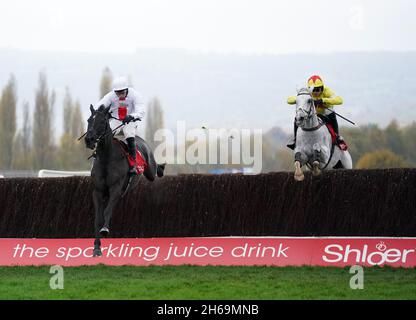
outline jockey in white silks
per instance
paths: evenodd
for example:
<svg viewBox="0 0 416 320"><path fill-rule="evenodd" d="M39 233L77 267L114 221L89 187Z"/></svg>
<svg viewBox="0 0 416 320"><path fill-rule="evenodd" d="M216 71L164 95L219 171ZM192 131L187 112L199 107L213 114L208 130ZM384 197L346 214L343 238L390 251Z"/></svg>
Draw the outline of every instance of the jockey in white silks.
<svg viewBox="0 0 416 320"><path fill-rule="evenodd" d="M96 105L97 108L104 104L105 108L110 106L110 113L112 117L109 122L111 129L113 130L123 124L125 125L115 131L115 135L119 134L122 132L127 143L129 153L133 159L136 159L136 148L135 139L137 126L138 124L137 119L142 120L145 114L145 104L143 96L136 90L128 86L128 80L124 77L118 77L113 82L113 90L105 95ZM137 173L134 166L130 168L129 173L133 175Z"/></svg>

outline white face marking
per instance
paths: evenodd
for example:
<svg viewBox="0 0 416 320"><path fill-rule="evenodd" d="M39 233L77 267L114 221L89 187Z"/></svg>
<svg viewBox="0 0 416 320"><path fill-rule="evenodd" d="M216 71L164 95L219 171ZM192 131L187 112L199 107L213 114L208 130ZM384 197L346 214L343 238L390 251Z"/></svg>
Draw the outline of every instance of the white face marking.
<svg viewBox="0 0 416 320"><path fill-rule="evenodd" d="M296 100L297 110L298 111L302 111L307 114L310 112L310 109L312 105L311 102L311 97L308 95L298 95Z"/></svg>

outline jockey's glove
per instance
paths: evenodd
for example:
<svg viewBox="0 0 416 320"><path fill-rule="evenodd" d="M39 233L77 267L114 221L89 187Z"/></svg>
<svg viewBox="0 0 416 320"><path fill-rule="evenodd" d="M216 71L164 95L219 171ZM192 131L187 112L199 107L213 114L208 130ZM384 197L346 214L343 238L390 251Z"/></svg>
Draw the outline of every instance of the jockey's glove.
<svg viewBox="0 0 416 320"><path fill-rule="evenodd" d="M321 99L318 99L314 100L315 107L316 106L322 106L323 104L323 100Z"/></svg>
<svg viewBox="0 0 416 320"><path fill-rule="evenodd" d="M125 124L126 124L132 121L133 119L134 121L134 117L132 115L128 115L123 119L122 123Z"/></svg>

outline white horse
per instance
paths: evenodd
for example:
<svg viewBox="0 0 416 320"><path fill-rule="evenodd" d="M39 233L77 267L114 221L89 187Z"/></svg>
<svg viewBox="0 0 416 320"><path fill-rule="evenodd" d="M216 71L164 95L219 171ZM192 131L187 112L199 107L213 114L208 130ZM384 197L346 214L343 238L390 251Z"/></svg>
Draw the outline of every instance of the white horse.
<svg viewBox="0 0 416 320"><path fill-rule="evenodd" d="M294 176L295 180L300 181L304 180L304 175L301 167L306 164L312 171L315 176L319 175L322 170L343 168L348 169L352 169L352 160L348 151L342 151L337 144L333 145L331 135L323 120L318 117L316 111L310 91L306 88L302 88L298 92L296 100L296 115L295 120L298 127L296 139L296 146L294 150L295 158L294 167L295 165L295 172Z"/></svg>

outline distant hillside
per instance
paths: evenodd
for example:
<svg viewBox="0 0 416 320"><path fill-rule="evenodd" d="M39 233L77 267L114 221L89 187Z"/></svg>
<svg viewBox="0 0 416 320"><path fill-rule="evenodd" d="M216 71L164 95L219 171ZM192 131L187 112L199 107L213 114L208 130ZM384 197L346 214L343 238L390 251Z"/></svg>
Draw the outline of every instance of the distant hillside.
<svg viewBox="0 0 416 320"><path fill-rule="evenodd" d="M33 106L39 70L46 70L49 84L57 93L56 117L58 121L54 131L60 135L62 111L61 103L65 86L69 87L74 98L80 98L86 119L89 111L88 106L98 100L98 87L103 67L108 66L114 74L123 73L130 74L136 88L149 98L156 95L160 98L164 110L166 127L175 128L177 120L185 120L189 127L204 125L211 127L238 128L262 128L266 131L275 126L281 127L289 133L292 129L294 112L293 107L286 104L286 96L295 93L296 86L303 84L309 75L319 73L336 92L344 98L345 105L336 108L339 113L354 120L358 125L372 122L385 126L395 117L402 125L416 119L416 53L340 53L316 55L237 55L199 54L182 51L144 49L134 55L105 55L34 52L5 49L0 51L0 88L5 85L10 73L15 73L18 85L19 107L25 99ZM347 125L340 120L341 125Z"/></svg>
<svg viewBox="0 0 416 320"><path fill-rule="evenodd" d="M287 141L289 137L289 135L280 128L278 127L274 127L264 133L264 139L272 146L276 148L281 148L286 146Z"/></svg>

